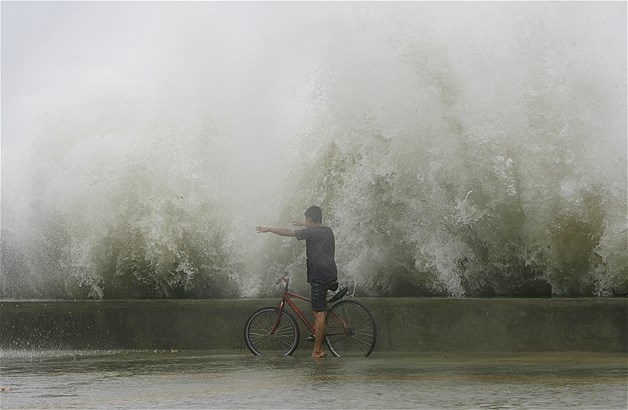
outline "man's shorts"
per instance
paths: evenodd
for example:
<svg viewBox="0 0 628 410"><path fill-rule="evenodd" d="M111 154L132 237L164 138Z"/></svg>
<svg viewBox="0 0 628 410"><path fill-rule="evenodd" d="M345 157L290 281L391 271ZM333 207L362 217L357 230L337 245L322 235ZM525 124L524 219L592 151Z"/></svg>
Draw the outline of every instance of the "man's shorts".
<svg viewBox="0 0 628 410"><path fill-rule="evenodd" d="M312 310L316 312L321 312L326 311L327 307L327 291L331 289L337 288L337 280L329 281L322 281L314 280L310 282L311 292L311 300Z"/></svg>

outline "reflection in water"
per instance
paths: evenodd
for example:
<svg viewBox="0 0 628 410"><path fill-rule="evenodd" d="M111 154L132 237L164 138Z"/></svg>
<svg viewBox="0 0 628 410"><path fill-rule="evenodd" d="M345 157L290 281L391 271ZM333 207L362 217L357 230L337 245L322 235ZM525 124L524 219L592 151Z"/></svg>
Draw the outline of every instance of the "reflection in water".
<svg viewBox="0 0 628 410"><path fill-rule="evenodd" d="M253 357L241 352L148 352L126 351L104 352L4 352L3 353L1 408L47 407L110 408L120 407L181 408L321 408L510 408L515 407L538 408L627 408L627 371L625 354L570 353L499 354L431 353L411 354L377 354L367 359L330 358L315 361L305 356L282 358Z"/></svg>

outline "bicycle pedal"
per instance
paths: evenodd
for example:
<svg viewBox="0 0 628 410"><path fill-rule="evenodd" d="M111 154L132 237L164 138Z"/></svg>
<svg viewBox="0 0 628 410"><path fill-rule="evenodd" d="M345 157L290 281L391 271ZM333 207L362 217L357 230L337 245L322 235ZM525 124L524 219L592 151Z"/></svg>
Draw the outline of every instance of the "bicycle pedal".
<svg viewBox="0 0 628 410"><path fill-rule="evenodd" d="M305 339L309 342L313 342L315 341L315 337L314 335L310 335Z"/></svg>

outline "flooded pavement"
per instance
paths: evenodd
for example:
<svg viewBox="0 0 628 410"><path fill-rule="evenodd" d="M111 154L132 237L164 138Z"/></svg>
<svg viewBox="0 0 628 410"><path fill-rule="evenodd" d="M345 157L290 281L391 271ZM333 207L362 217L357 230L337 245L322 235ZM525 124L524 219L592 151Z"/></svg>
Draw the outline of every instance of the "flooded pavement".
<svg viewBox="0 0 628 410"><path fill-rule="evenodd" d="M628 405L628 378L626 354L584 353L423 353L409 354L376 352L369 358L331 358L312 360L303 351L292 357L271 358L255 357L242 351L2 351L0 408L245 408L534 408L625 409Z"/></svg>

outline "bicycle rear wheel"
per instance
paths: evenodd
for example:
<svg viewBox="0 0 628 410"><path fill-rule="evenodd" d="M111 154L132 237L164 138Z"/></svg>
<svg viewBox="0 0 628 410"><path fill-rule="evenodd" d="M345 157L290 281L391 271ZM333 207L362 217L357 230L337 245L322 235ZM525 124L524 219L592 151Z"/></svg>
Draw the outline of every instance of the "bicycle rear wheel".
<svg viewBox="0 0 628 410"><path fill-rule="evenodd" d="M371 314L365 306L359 302L352 300L343 300L334 305L329 309L326 320L326 334L328 346L334 355L343 357L360 356L369 356L375 347L376 339L376 327L375 322Z"/></svg>
<svg viewBox="0 0 628 410"><path fill-rule="evenodd" d="M296 349L299 342L300 334L297 322L292 315L287 312L282 310L280 316L278 307L264 307L256 310L250 315L245 324L244 333L245 341L248 348L253 354L260 356L287 356L292 354Z"/></svg>

